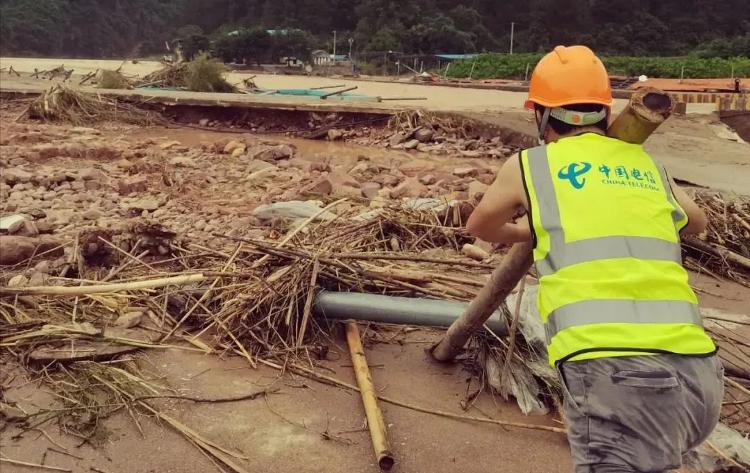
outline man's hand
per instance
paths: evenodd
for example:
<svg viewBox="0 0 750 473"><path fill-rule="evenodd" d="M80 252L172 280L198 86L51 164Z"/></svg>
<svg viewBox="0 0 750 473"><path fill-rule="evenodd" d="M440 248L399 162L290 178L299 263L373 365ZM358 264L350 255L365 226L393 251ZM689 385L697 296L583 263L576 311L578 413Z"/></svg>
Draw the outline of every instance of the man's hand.
<svg viewBox="0 0 750 473"><path fill-rule="evenodd" d="M706 230L708 224L708 220L705 213L682 188L677 185L671 177L669 178L672 192L678 203L688 217L688 224L679 232L684 235L701 233Z"/></svg>
<svg viewBox="0 0 750 473"><path fill-rule="evenodd" d="M520 210L528 210L528 204L523 185L519 157L515 156L508 159L501 168L495 180L485 193L482 199L468 220L466 228L469 233L485 241L499 243L512 243L531 240L531 235L527 218L521 218L518 223L512 222L512 218Z"/></svg>

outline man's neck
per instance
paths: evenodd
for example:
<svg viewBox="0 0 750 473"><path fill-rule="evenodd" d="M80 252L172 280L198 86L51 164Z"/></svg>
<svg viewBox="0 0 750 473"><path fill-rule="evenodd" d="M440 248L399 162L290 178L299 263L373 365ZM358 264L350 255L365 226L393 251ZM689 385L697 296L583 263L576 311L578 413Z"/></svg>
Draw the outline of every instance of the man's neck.
<svg viewBox="0 0 750 473"><path fill-rule="evenodd" d="M583 134L589 133L593 133L598 135L607 136L600 128L596 127L582 127L574 131L561 135L559 135L553 132L551 134L554 136L549 136L548 142L554 142L564 138L579 136Z"/></svg>

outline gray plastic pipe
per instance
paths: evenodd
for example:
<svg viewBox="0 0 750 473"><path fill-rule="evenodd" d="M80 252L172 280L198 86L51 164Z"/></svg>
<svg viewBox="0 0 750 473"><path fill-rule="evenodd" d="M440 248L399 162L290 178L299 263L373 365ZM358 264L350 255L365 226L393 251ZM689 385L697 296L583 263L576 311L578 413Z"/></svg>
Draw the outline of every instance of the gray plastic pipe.
<svg viewBox="0 0 750 473"><path fill-rule="evenodd" d="M314 308L316 314L333 320L346 320L350 319L395 324L426 326L448 327L463 314L469 304L463 302L429 299L388 296L364 293L323 291L316 298ZM507 328L503 314L499 311L495 311L486 322L487 326L497 335L507 335Z"/></svg>

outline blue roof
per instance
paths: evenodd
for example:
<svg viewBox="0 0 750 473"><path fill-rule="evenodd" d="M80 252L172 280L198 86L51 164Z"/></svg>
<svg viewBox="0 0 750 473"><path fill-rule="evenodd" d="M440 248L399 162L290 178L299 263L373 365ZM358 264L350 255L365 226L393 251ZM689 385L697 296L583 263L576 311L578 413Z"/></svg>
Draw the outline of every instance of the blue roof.
<svg viewBox="0 0 750 473"><path fill-rule="evenodd" d="M436 56L439 58L449 60L455 60L470 59L478 56L479 55L475 53L472 53L468 54L437 54Z"/></svg>

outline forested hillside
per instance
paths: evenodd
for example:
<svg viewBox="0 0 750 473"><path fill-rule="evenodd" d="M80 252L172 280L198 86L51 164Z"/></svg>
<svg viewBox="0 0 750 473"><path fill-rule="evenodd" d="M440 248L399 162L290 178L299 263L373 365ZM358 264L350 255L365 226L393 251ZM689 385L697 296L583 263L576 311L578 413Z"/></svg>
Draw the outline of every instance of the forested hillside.
<svg viewBox="0 0 750 473"><path fill-rule="evenodd" d="M359 54L390 50L409 53L504 51L508 48L511 22L515 23L515 51L536 52L558 44L585 43L606 54L645 55L678 55L703 51L707 54L729 56L750 54L750 0L472 0L461 2L449 0L62 0L0 0L0 46L3 54L91 57L139 56L162 52L165 41L188 35L220 39L225 32L240 29L300 29L309 43L308 48L332 48L332 30L337 30L340 50L348 50L348 38L354 38L353 50Z"/></svg>

